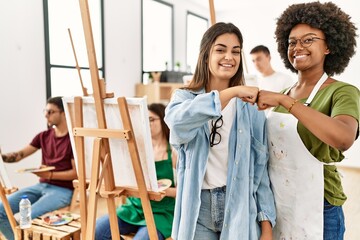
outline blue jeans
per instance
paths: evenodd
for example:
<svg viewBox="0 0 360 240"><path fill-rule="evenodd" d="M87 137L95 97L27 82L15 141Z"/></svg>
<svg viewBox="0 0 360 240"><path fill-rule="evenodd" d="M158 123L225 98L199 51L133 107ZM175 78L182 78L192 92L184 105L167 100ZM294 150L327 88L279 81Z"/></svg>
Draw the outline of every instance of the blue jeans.
<svg viewBox="0 0 360 240"><path fill-rule="evenodd" d="M216 188L208 190L201 190L201 203L199 215L197 222L194 239L199 240L216 240L220 239L220 237L223 225L225 202L226 187L219 187L221 188Z"/></svg>
<svg viewBox="0 0 360 240"><path fill-rule="evenodd" d="M334 206L325 200L324 203L324 240L344 240L345 225L344 220L344 216L342 206Z"/></svg>
<svg viewBox="0 0 360 240"><path fill-rule="evenodd" d="M38 184L22 189L8 196L8 200L14 215L19 212L19 204L22 195L26 194L32 204L32 215L31 213L32 219L34 219L48 212L56 210L67 206L70 204L73 192L72 190L65 188L46 183L38 183ZM14 235L12 230L3 205L4 204L0 203L0 230L3 235L9 240L14 240Z"/></svg>
<svg viewBox="0 0 360 240"><path fill-rule="evenodd" d="M145 226L132 225L122 220L118 217L118 223L119 229L121 234L127 235L128 234L135 233L133 240L150 240L148 233L147 227ZM106 215L97 219L96 223L95 236L95 240L111 240L112 238L110 224L109 217L110 216ZM163 235L157 230L158 239L160 240L164 240L165 239Z"/></svg>

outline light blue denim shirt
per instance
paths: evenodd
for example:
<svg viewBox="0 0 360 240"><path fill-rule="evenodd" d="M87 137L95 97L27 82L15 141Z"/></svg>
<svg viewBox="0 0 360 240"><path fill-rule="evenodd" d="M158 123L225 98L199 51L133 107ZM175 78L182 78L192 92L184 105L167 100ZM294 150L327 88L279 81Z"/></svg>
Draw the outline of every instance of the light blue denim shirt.
<svg viewBox="0 0 360 240"><path fill-rule="evenodd" d="M224 221L221 239L226 240L238 239L243 240L258 240L260 235L260 222L268 219L274 227L276 214L273 194L271 190L269 178L267 170L268 158L267 136L265 126L265 117L263 112L258 112L257 107L236 99L236 112L229 140L229 152ZM170 143L178 150L177 173L177 190L175 212L172 234L173 240L193 240L201 203L200 196L209 153L209 137L210 131L208 125L209 120L218 118L221 114L221 105L218 90L207 93L202 90L198 92L177 89L166 109L165 121L170 129Z"/></svg>

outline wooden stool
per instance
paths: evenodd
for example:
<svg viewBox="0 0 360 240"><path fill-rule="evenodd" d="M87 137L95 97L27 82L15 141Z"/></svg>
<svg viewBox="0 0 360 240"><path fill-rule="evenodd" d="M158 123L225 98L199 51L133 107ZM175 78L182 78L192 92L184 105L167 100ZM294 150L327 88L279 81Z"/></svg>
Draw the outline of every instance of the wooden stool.
<svg viewBox="0 0 360 240"><path fill-rule="evenodd" d="M51 226L46 224L42 221L41 217L33 220L31 228L25 229L21 229L17 227L18 234L21 240L80 240L81 225L80 222L80 215L76 214L72 214L74 220L64 225L58 226Z"/></svg>

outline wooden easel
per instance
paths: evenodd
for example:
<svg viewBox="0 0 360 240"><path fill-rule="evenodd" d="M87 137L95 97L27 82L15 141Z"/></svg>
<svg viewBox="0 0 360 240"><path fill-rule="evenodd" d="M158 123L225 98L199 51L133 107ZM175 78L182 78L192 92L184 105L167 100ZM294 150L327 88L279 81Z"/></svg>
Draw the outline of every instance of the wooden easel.
<svg viewBox="0 0 360 240"><path fill-rule="evenodd" d="M76 97L74 103L74 112L75 118L73 131L78 161L78 173L80 197L81 231L82 239L90 240L94 239L97 203L98 196L107 198L107 204L110 222L112 237L114 239L120 239L120 235L117 222L116 208L114 198L121 195L140 197L144 212L149 234L151 240L158 240L157 233L150 202L150 199L159 201L166 195L162 192L149 192L147 189L140 161L126 100L123 96L117 99L120 112L124 128L123 130L117 130L107 129L104 108L104 99L113 97L113 93L106 93L104 80L99 78L94 45L88 4L87 0L79 0L85 37L87 48L95 106L98 128L94 129L84 128L82 101L82 97ZM110 151L109 138L119 138L127 141L135 175L138 188L132 188L115 186L113 167ZM94 137L91 174L90 181L89 200L87 204L86 190L85 156L84 137ZM102 170L100 174L100 167Z"/></svg>
<svg viewBox="0 0 360 240"><path fill-rule="evenodd" d="M87 88L84 85L82 79L80 66L79 66L76 53L75 48L73 41L71 32L70 28L68 28L68 32L72 48L74 56L76 67L78 74L80 82L81 87L83 92L83 96L88 96Z"/></svg>
<svg viewBox="0 0 360 240"><path fill-rule="evenodd" d="M210 13L211 25L214 25L216 22L216 17L215 13L214 0L209 0L209 7Z"/></svg>
<svg viewBox="0 0 360 240"><path fill-rule="evenodd" d="M17 224L15 219L11 208L7 199L6 194L10 194L18 190L16 188L10 189L7 188L3 186L3 184L0 180L0 195L1 201L5 209L5 211L9 221L15 237L15 239L19 239L17 237L17 229L16 231Z"/></svg>
<svg viewBox="0 0 360 240"><path fill-rule="evenodd" d="M17 226L16 220L15 220L13 212L10 206L7 198L6 195L17 191L18 189L19 188L11 187L7 187L5 183L5 182L2 181L2 177L0 172L0 195L1 201L3 205L7 216L14 234L15 238L15 239L19 239L18 237L16 228ZM1 158L0 161L3 161Z"/></svg>

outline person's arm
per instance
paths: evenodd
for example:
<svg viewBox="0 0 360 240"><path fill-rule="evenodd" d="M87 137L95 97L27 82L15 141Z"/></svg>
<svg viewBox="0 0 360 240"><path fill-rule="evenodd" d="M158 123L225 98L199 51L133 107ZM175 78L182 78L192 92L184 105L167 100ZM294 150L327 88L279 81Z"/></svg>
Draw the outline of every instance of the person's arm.
<svg viewBox="0 0 360 240"><path fill-rule="evenodd" d="M263 221L259 224L261 224L261 235L259 240L272 240L272 227L270 222L268 221Z"/></svg>
<svg viewBox="0 0 360 240"><path fill-rule="evenodd" d="M231 99L235 97L241 98L242 100L246 102L255 103L259 90L257 87L247 86L237 86L235 87L231 87L223 90L219 92L220 101L221 103L222 109L226 106Z"/></svg>
<svg viewBox="0 0 360 240"><path fill-rule="evenodd" d="M38 149L30 145L27 145L27 146L20 150L20 151L3 154L1 154L2 157L4 162L8 163L12 163L17 162L30 155L36 152Z"/></svg>
<svg viewBox="0 0 360 240"><path fill-rule="evenodd" d="M178 155L177 157L177 152L175 148L173 147L171 147L172 151L171 155L172 159L172 165L175 170L176 168L177 159Z"/></svg>
<svg viewBox="0 0 360 240"><path fill-rule="evenodd" d="M177 186L168 188L165 190L166 196L175 198L176 196L176 187ZM176 169L177 155L177 151L172 146L172 153L171 158L172 156L172 161L173 169ZM176 177L175 175L174 177Z"/></svg>
<svg viewBox="0 0 360 240"><path fill-rule="evenodd" d="M250 117L253 123L252 126L254 129L252 136L257 140L256 148L251 151L257 151L256 157L253 162L254 166L254 175L253 180L256 191L255 193L256 197L257 213L257 221L261 226L261 235L263 240L272 238L264 238L269 236L269 230L268 225L270 229L275 226L276 222L276 211L274 195L271 188L270 180L268 170L268 162L269 158L268 145L268 137L266 127L266 120L264 114L260 114L255 108L256 107L251 107L253 113Z"/></svg>
<svg viewBox="0 0 360 240"><path fill-rule="evenodd" d="M167 197L171 197L175 198L176 196L176 187L170 187L166 189L165 188L165 193Z"/></svg>
<svg viewBox="0 0 360 240"><path fill-rule="evenodd" d="M333 147L342 151L346 151L355 141L358 128L358 122L354 117L346 115L339 115L334 117L328 116L320 112L302 104L287 95L265 91L260 91L258 98L259 98L258 105L260 110L280 105L289 110L289 112L295 116L304 126L318 138L325 143Z"/></svg>
<svg viewBox="0 0 360 240"><path fill-rule="evenodd" d="M238 97L246 101L253 103L256 101L256 97L259 89L255 87L239 86L219 91L215 90L207 93L193 94L195 93L182 89L177 89L173 95L171 100L166 108L164 120L170 129L170 142L173 146L187 143L193 139L207 122L212 119L216 119L221 116L221 109L234 97Z"/></svg>
<svg viewBox="0 0 360 240"><path fill-rule="evenodd" d="M75 163L74 159L71 160L72 167L71 169L62 171L54 171L38 172L33 173L39 177L51 180L73 180L77 178L77 175Z"/></svg>

